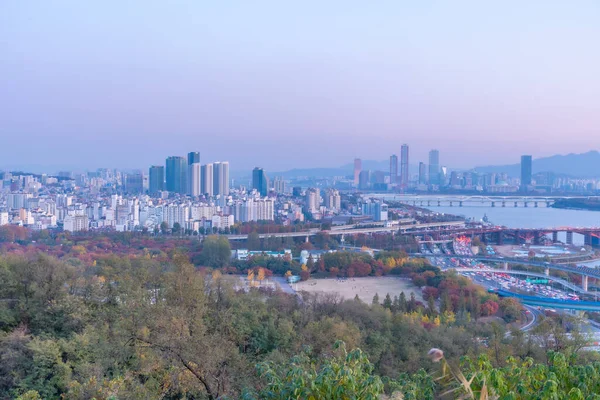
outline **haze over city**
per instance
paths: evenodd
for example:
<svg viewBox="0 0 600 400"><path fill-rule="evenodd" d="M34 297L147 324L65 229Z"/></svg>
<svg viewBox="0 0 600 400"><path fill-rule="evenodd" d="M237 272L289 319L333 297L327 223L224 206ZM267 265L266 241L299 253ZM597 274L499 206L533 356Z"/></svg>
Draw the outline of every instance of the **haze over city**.
<svg viewBox="0 0 600 400"><path fill-rule="evenodd" d="M477 165L517 163L520 154L548 155L596 149L599 123L600 54L595 50L600 32L600 5L593 0L576 3L538 1L491 4L474 1L407 4L389 1L373 6L354 1L310 2L294 5L277 2L236 2L225 4L184 1L171 4L143 1L93 3L76 1L37 3L22 1L0 3L0 127L0 167L95 168L99 167L140 168L163 162L166 156L198 149L204 161L229 159L234 170L250 169L257 164L274 171L310 166L329 167L350 163L353 158L384 160L404 143L411 144L412 160L426 160L428 149L439 148L445 165L466 169Z"/></svg>

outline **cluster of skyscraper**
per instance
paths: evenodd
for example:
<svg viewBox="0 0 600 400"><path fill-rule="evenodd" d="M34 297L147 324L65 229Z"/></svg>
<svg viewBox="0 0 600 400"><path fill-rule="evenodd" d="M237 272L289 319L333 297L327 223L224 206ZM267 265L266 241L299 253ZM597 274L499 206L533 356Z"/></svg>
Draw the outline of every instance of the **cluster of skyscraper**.
<svg viewBox="0 0 600 400"><path fill-rule="evenodd" d="M210 163L203 165L200 164L200 156L199 152L189 152L187 158L179 156L171 156L166 159L166 166L151 166L149 170L149 193L153 195L165 190L171 192L194 197L202 195L209 196L225 196L229 195L229 164L227 161Z"/></svg>

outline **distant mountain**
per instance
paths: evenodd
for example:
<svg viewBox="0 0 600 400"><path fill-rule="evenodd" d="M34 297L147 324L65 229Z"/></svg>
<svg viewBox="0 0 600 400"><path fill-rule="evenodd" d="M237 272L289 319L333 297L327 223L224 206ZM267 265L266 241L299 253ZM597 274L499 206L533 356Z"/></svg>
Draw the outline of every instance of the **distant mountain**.
<svg viewBox="0 0 600 400"><path fill-rule="evenodd" d="M532 160L532 165L533 173L544 172L552 172L556 174L587 178L600 176L600 152L596 151L589 151L589 152L578 154L556 155ZM476 167L475 170L482 173L498 173L505 172L512 176L520 176L520 163L515 164L496 166L484 166Z"/></svg>

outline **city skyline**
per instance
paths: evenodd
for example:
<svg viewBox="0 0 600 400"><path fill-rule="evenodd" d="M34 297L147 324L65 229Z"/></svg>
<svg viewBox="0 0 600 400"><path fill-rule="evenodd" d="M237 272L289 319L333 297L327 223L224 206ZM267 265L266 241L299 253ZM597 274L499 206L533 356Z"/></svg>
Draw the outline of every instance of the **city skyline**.
<svg viewBox="0 0 600 400"><path fill-rule="evenodd" d="M151 6L135 1L119 6L118 14L105 5L68 1L57 4L39 4L32 8L21 2L5 2L0 5L1 92L11 94L0 100L1 168L37 165L47 168L67 160L61 167L91 169L105 166L108 156L118 168L139 168L160 162L164 154L185 154L188 148L197 148L217 159L232 159L238 169L250 170L259 159L266 170L279 171L306 166L304 152L271 151L293 139L310 146L315 165L330 167L345 164L348 159L382 160L390 157L382 149L410 142L412 160L424 160L431 146L441 150L446 164L461 168L510 162L525 153L541 157L563 152L583 152L596 147L600 58L593 38L600 35L598 2L584 1L577 5L533 1L526 4L511 1L493 5L475 2L423 4L385 3L376 8L351 2L319 4L319 8L271 3L222 5L185 2L178 6ZM26 152L21 150L23 137L28 141Z"/></svg>

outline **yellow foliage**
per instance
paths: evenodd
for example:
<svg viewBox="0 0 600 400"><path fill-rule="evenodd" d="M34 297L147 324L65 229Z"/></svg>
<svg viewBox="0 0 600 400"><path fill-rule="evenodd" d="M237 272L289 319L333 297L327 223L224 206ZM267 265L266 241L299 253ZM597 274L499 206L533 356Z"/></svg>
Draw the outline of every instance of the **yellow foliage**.
<svg viewBox="0 0 600 400"><path fill-rule="evenodd" d="M253 270L249 270L248 273L247 279L251 282L254 281L254 277L255 275Z"/></svg>
<svg viewBox="0 0 600 400"><path fill-rule="evenodd" d="M390 257L385 260L385 265L388 267L393 268L397 266L396 260L392 257Z"/></svg>
<svg viewBox="0 0 600 400"><path fill-rule="evenodd" d="M433 321L434 325L439 327L441 323L440 317L438 316L436 316Z"/></svg>
<svg viewBox="0 0 600 400"><path fill-rule="evenodd" d="M304 264L302 264L301 269L303 271L308 271L308 267Z"/></svg>
<svg viewBox="0 0 600 400"><path fill-rule="evenodd" d="M219 280L220 279L222 275L220 271L216 270L215 269L212 273L212 280L215 281Z"/></svg>
<svg viewBox="0 0 600 400"><path fill-rule="evenodd" d="M456 320L455 314L453 312L449 311L445 311L442 315L442 318L441 318L445 325L446 324L453 324Z"/></svg>
<svg viewBox="0 0 600 400"><path fill-rule="evenodd" d="M257 279L261 282L265 279L265 269L259 266Z"/></svg>
<svg viewBox="0 0 600 400"><path fill-rule="evenodd" d="M430 321L429 316L425 315L423 317L422 315L421 322L424 323L429 323Z"/></svg>
<svg viewBox="0 0 600 400"><path fill-rule="evenodd" d="M285 273L285 277L288 278L291 276L292 276L292 274L291 270L289 270Z"/></svg>

